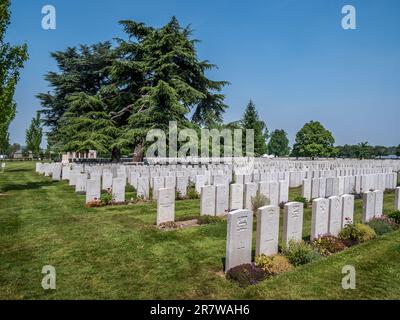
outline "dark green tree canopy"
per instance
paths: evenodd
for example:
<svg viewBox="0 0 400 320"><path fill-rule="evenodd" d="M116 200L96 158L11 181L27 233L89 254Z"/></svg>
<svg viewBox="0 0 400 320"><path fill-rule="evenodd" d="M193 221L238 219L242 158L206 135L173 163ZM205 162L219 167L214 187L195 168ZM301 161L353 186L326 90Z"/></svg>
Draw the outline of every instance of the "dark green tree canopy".
<svg viewBox="0 0 400 320"><path fill-rule="evenodd" d="M277 157L280 157L288 155L290 150L289 149L289 141L287 137L287 133L283 130L277 130L279 129L275 130L271 133L270 140L268 146L268 152L273 155Z"/></svg>
<svg viewBox="0 0 400 320"><path fill-rule="evenodd" d="M254 103L250 100L248 104L244 113L243 117L240 122L243 129L254 129L254 150L255 156L260 156L267 153L267 146L266 141L268 138L268 130L264 121L260 120L259 116ZM243 135L245 139L245 132Z"/></svg>
<svg viewBox="0 0 400 320"><path fill-rule="evenodd" d="M113 105L102 103L102 110L92 109L99 106L92 102L102 93L102 97L107 103L110 98L110 92L104 92L104 88L111 83L109 71L114 60L115 54L109 42L105 42L90 46L82 45L78 48L69 48L64 52L55 52L50 55L56 60L59 72L49 72L45 77L52 89L51 92L37 94L37 97L41 100L42 108L41 112L44 124L48 129L48 142L55 149L64 150L68 149L67 143L71 143L70 135L66 136L64 131L69 129L64 127L66 123L64 116L70 116L74 113L77 117L84 116L86 112L93 111L103 111L107 113L111 113ZM77 106L77 98L83 105ZM80 148L73 151L85 151Z"/></svg>
<svg viewBox="0 0 400 320"><path fill-rule="evenodd" d="M336 151L333 145L335 140L331 132L325 129L320 122L316 121L312 121L305 124L301 130L296 134L295 145L294 143L292 154L297 157L308 157L312 158L319 157L330 157L336 155Z"/></svg>
<svg viewBox="0 0 400 320"><path fill-rule="evenodd" d="M166 129L169 122L174 120L182 127L211 126L222 121L222 116L227 106L223 103L224 96L220 91L228 82L209 80L204 73L215 66L206 61L199 61L195 47L197 41L191 38L191 30L180 26L177 20L174 16L170 22L160 28L155 28L133 21L120 21L129 39L118 39L118 46L113 48L109 42L69 49L64 52L53 53L59 68L59 73L52 72L46 75L46 79L54 89L50 92L38 95L43 107L42 112L45 124L50 128L49 140L52 145L64 150L77 151L93 148L104 153L110 152L118 158L121 152L135 151L141 158L146 147L145 138L148 131L153 128Z"/></svg>
<svg viewBox="0 0 400 320"><path fill-rule="evenodd" d="M10 22L10 11L9 13L10 0L2 0L0 3L0 151L6 151L9 143L9 136L8 131L10 123L14 119L16 112L16 104L13 99L17 83L19 79L20 70L23 66L24 62L28 59L27 47L26 45L18 46L12 46L4 40L6 30Z"/></svg>

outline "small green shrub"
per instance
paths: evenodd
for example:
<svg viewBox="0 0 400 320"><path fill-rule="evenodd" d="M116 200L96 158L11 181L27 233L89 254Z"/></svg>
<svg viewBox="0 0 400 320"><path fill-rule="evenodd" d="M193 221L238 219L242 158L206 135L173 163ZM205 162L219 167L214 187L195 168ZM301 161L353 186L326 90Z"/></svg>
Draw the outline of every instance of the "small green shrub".
<svg viewBox="0 0 400 320"><path fill-rule="evenodd" d="M288 245L283 249L283 253L287 258L292 265L297 266L301 265L320 259L321 255L310 245L303 241L298 241L290 240Z"/></svg>
<svg viewBox="0 0 400 320"><path fill-rule="evenodd" d="M306 198L305 198L301 196L296 196L298 197L295 197L294 201L297 202L303 203L304 205L304 209L307 209L309 205L309 203Z"/></svg>
<svg viewBox="0 0 400 320"><path fill-rule="evenodd" d="M360 242L365 242L370 240L376 237L377 236L375 232L372 228L367 225L359 223L360 224L356 224L356 225L360 231Z"/></svg>
<svg viewBox="0 0 400 320"><path fill-rule="evenodd" d="M372 239L376 237L376 233L375 232L372 228L367 225L359 223L355 224L348 224L343 228L339 234L339 238L342 239L346 246L350 246L359 243L367 241Z"/></svg>
<svg viewBox="0 0 400 320"><path fill-rule="evenodd" d="M325 235L313 240L311 244L320 254L324 256L328 256L334 253L339 252L345 249L346 247L342 240L338 237L336 237L332 235Z"/></svg>
<svg viewBox="0 0 400 320"><path fill-rule="evenodd" d="M202 225L203 224L213 224L218 223L224 220L221 217L217 216L204 215L197 218L198 222L198 224Z"/></svg>
<svg viewBox="0 0 400 320"><path fill-rule="evenodd" d="M255 265L260 268L268 275L274 276L285 272L292 271L293 267L285 256L279 255L267 256L263 254L261 254L255 258Z"/></svg>
<svg viewBox="0 0 400 320"><path fill-rule="evenodd" d="M189 187L187 191L187 199L199 199L200 197L199 193L195 190L195 187Z"/></svg>
<svg viewBox="0 0 400 320"><path fill-rule="evenodd" d="M258 193L255 196L251 198L252 209L254 213L256 213L258 209L269 204L270 202L268 198L265 195Z"/></svg>
<svg viewBox="0 0 400 320"><path fill-rule="evenodd" d="M113 199L112 193L112 189L110 188L108 188L106 193L101 194L100 199L101 203L104 205L108 205L112 203Z"/></svg>
<svg viewBox="0 0 400 320"><path fill-rule="evenodd" d="M243 264L230 269L227 273L226 276L227 279L232 280L238 283L242 287L246 287L250 285L254 285L266 278L265 272L261 269L252 264Z"/></svg>
<svg viewBox="0 0 400 320"><path fill-rule="evenodd" d="M400 211L395 211L393 212L389 214L388 213L388 217L392 219L396 224L400 224Z"/></svg>
<svg viewBox="0 0 400 320"><path fill-rule="evenodd" d="M381 235L395 230L399 228L399 225L392 219L386 216L383 216L379 218L374 218L370 220L367 224L374 230L377 235Z"/></svg>

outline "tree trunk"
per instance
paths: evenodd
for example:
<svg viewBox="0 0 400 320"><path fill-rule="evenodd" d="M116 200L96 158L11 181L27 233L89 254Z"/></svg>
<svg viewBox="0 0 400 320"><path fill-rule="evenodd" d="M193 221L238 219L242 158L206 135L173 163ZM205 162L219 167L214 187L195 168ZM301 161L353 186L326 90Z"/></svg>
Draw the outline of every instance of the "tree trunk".
<svg viewBox="0 0 400 320"><path fill-rule="evenodd" d="M136 162L142 162L143 160L144 153L144 149L142 145L141 144L137 144L134 149L133 154L133 161Z"/></svg>
<svg viewBox="0 0 400 320"><path fill-rule="evenodd" d="M111 161L114 162L119 162L121 158L120 150L118 148L114 147L112 151L112 157Z"/></svg>

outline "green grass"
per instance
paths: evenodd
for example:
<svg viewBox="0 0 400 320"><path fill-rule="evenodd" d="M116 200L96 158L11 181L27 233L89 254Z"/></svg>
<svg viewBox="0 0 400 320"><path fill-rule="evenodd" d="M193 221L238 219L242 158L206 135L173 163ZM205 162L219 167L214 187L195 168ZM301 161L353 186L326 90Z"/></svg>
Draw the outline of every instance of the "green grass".
<svg viewBox="0 0 400 320"><path fill-rule="evenodd" d="M248 299L398 299L400 295L400 231L393 232L320 261L297 268L293 271L265 281L255 286L242 288L225 279L222 270L225 253L226 226L224 222L169 232L160 231L153 227L156 220L156 204L151 203L88 209L84 207L84 196L78 195L64 182L52 182L49 178L34 174L34 163L7 163L6 171L0 177L0 299ZM357 274L357 290L343 290L341 286L341 268L347 264L355 265ZM55 266L57 274L57 290L43 290L41 286L42 277L41 270L44 265ZM188 217L199 214L199 200L176 201L176 217ZM304 239L309 238L311 209L306 209L304 215ZM393 209L394 194L385 194L385 213ZM361 200L356 200L356 221L361 219ZM292 189L290 195L291 200L299 193L299 189Z"/></svg>

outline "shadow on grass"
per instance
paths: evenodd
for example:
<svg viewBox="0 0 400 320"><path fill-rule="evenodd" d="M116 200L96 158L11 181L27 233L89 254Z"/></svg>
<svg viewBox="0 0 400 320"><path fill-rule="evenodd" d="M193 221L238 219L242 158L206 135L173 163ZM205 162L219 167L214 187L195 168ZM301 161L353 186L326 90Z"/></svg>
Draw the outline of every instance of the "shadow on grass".
<svg viewBox="0 0 400 320"><path fill-rule="evenodd" d="M32 173L32 169L28 168L6 168L4 172L5 173L9 173L13 172L11 173L22 172L28 172Z"/></svg>
<svg viewBox="0 0 400 320"><path fill-rule="evenodd" d="M0 186L0 191L2 192L15 191L27 190L38 189L52 185L54 185L54 182L50 181L42 181L40 182L29 182L22 184L7 184L1 187Z"/></svg>

